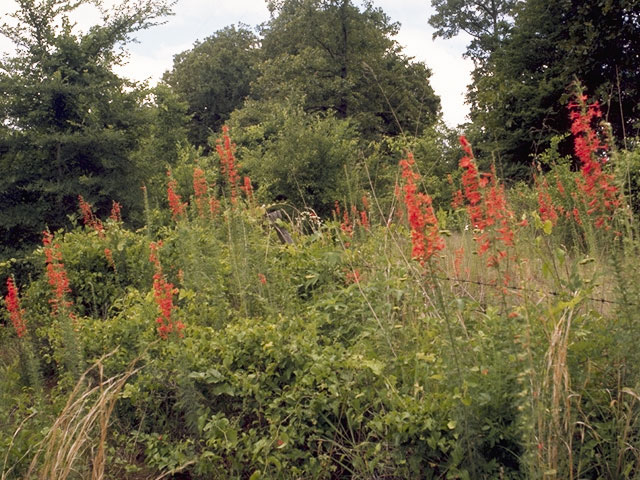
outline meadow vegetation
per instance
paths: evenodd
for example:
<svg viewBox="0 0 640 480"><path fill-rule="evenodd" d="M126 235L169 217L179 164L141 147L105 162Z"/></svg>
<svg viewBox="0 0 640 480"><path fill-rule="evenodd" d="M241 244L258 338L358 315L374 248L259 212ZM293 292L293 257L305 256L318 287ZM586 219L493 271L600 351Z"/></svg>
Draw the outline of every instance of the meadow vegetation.
<svg viewBox="0 0 640 480"><path fill-rule="evenodd" d="M433 0L435 33L446 38L469 29L474 39L468 51L476 66L469 92L472 122L455 130L444 126L426 65L407 58L393 38L398 26L369 2L302 0L268 1L272 17L256 34L244 26L226 28L177 56L163 83L153 88L120 79L111 69L123 61L118 46L168 13L172 2L148 0L104 11L104 24L78 34L66 15L85 0L19 0L18 27L0 24L0 31L22 48L0 64L0 199L0 479L132 479L640 479L640 284L637 280L640 239L640 147L638 143L637 60L617 58L637 43L637 0L558 2L546 10L541 0L491 2L496 11L474 9L475 2ZM567 56L580 50L583 62ZM616 52L600 62L602 51Z"/></svg>
<svg viewBox="0 0 640 480"><path fill-rule="evenodd" d="M7 285L5 328L1 329L2 478L635 478L640 469L637 311L640 289L636 281L637 222L627 191L637 152L611 149L601 122L600 107L578 92L569 106L579 170L550 151L539 160L534 183L507 189L493 171L480 171L466 137L461 137L460 174L448 186L453 205L434 207L411 151L401 157L395 176L395 196L385 199L353 182L351 199L334 203L333 219L320 218L311 210L294 210L278 225L289 230L295 242L282 244L265 214L269 208L257 201L249 177L241 178L229 129L225 128L210 156L186 161L166 178L166 200L155 208L147 206L145 227L134 231L124 225L116 202L109 218L99 219L84 198L78 201L83 225L69 231L44 232L43 245L27 258L2 263ZM192 184L177 181L190 171Z"/></svg>

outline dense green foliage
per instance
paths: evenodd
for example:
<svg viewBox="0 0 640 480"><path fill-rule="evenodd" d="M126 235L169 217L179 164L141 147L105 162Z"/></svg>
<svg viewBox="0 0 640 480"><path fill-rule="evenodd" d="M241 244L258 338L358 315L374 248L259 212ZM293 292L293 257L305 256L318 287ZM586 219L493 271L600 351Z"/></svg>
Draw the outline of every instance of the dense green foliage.
<svg viewBox="0 0 640 480"><path fill-rule="evenodd" d="M637 127L638 1L434 1L436 34L448 38L463 30L474 37L467 53L477 64L469 94L473 109L468 134L479 141L478 159L471 144L439 122L439 102L430 86L428 68L405 57L393 37L398 27L372 3L343 0L269 0L272 16L256 35L244 26L224 28L178 56L160 86L145 89L116 76L111 69L121 61L119 46L167 13L166 2L126 2L105 14L105 24L79 34L65 17L78 4L65 0L19 0L18 26L1 28L21 48L0 66L0 202L0 282L0 479L380 479L635 479L640 477L640 368L637 263L640 246L640 146L630 135ZM574 75L584 77L590 101ZM536 152L532 176L523 175Z"/></svg>
<svg viewBox="0 0 640 480"><path fill-rule="evenodd" d="M131 159L132 154L148 131L146 126L148 119L142 104L145 94L141 89L114 74L111 68L123 60L117 46L137 31L152 25L154 20L167 12L165 2L150 0L133 9L125 6L113 11L103 25L94 27L84 34L75 33L67 13L85 2L21 0L15 15L17 26L2 25L0 32L10 38L18 48L17 55L3 62L0 74L0 116L3 120L0 130L0 231L2 255L31 247L38 242L45 227L56 229L69 224L67 216L76 210L77 196L82 195L95 204L101 213L107 213L113 200L121 202L127 211L140 207L138 191L142 171Z"/></svg>
<svg viewBox="0 0 640 480"><path fill-rule="evenodd" d="M18 285L26 334L18 337L7 312L7 328L1 329L0 411L6 420L0 432L6 478L30 478L38 472L54 472L55 478L87 478L98 463L104 467L104 478L155 478L162 474L202 478L471 478L561 478L600 475L635 479L640 452L636 310L640 297L633 262L622 262L637 249L636 224L622 209L610 218L612 230L598 228L573 172L550 150L546 159L557 163L546 176L547 188L521 186L509 199L515 210L509 224L516 235L505 260L487 267L487 253L475 253L477 232L455 228L442 254L423 266L410 258L412 219L370 225L360 214L323 223L305 216L286 224L296 243L282 245L260 207L244 192L232 202L228 192L217 198L225 207L213 215L200 207L204 192L174 185L175 193L191 200L182 213L149 211L147 228L134 233L112 218L98 228L95 216L85 227L59 234L29 258L35 275ZM208 159L181 160L176 176L205 167L209 185L225 183ZM564 215L552 221L537 203L540 194L552 196L557 212L578 208L582 222ZM57 466L43 448L69 449L73 439L87 446ZM59 299L50 279L64 269L71 289ZM468 222L464 209L440 214L440 221L454 226ZM115 405L107 423L83 423L106 414L109 401ZM176 328L164 338L159 327L167 320ZM83 428L92 434L76 439L73 432ZM5 278L14 265L5 262L1 273ZM62 477L65 468L78 473Z"/></svg>
<svg viewBox="0 0 640 480"><path fill-rule="evenodd" d="M256 66L259 59L257 46L258 40L252 32L243 26L237 27L232 26L219 31L201 42L197 42L192 49L175 56L173 70L164 74L164 80L188 105L188 112L191 116L189 132L189 140L196 146L207 146L209 136L214 132L219 130L232 111L240 107L250 91L250 83L256 79Z"/></svg>
<svg viewBox="0 0 640 480"><path fill-rule="evenodd" d="M449 36L460 30L468 31L475 37L467 53L475 62L476 67L468 93L471 110L470 136L476 141L479 154L498 156L506 177L526 178L532 154L540 153L549 146L553 136L565 132L569 125L565 108L568 97L568 86L579 79L589 94L597 96L606 107L605 115L621 145L638 133L640 95L637 88L640 60L640 3L636 0L612 1L557 1L531 0L516 2L491 2L496 8L496 15L490 15L473 1L445 2L433 0L437 12L430 20L438 28L436 35ZM454 14L456 5L475 13L467 15ZM563 153L571 153L570 142L562 145ZM498 32L489 28L493 19Z"/></svg>

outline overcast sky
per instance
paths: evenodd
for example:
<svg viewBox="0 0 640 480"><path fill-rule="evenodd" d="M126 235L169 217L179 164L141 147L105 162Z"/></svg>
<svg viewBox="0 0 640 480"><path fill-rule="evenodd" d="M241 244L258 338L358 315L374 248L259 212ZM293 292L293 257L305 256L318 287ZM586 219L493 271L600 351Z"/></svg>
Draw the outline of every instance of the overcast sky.
<svg viewBox="0 0 640 480"><path fill-rule="evenodd" d="M175 13L164 25L154 27L137 35L138 43L128 45L130 55L128 64L118 69L120 74L136 80L148 80L153 84L161 77L164 71L171 68L174 55L190 48L196 40L201 40L223 27L241 22L253 27L268 20L269 16L265 0L179 0L174 9ZM403 46L406 54L426 63L433 73L431 81L433 87L441 99L444 119L452 127L464 122L468 109L464 102L464 93L470 78L471 62L462 58L468 39L460 36L450 40L432 40L432 30L428 23L428 18L432 12L429 0L373 0L374 5L381 8L394 21L400 22L401 28L396 40ZM100 20L97 12L90 7L84 6L73 16L81 29ZM0 14L3 18L15 8L14 0L0 0ZM0 35L0 52L11 52L10 42ZM107 0L103 3L112 3L116 0Z"/></svg>

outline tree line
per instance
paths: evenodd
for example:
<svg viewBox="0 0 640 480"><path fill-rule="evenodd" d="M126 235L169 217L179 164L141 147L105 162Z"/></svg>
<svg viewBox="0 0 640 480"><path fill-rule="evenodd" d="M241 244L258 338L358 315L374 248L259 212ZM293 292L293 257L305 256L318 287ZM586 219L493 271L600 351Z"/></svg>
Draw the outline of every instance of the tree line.
<svg viewBox="0 0 640 480"><path fill-rule="evenodd" d="M451 147L455 132L442 125L439 99L431 87L429 66L406 56L395 39L399 26L371 1L339 0L268 0L270 19L255 29L243 24L229 26L195 43L192 48L175 56L173 66L155 88L117 76L112 69L126 60L124 48L137 32L162 22L175 4L167 0L147 0L133 4L125 1L111 9L101 8L102 22L81 34L69 18L71 11L92 0L20 0L12 22L3 23L0 32L14 42L18 53L0 60L0 239L3 259L37 245L43 230L67 227L76 221L77 198L80 194L101 214L108 212L114 199L123 205L123 217L133 225L142 225L144 199L139 186L146 184L153 201L161 201L166 168L178 168L185 158L202 157L204 166L223 124L230 126L244 170L250 174L261 200L311 208L322 215L329 215L334 201L349 195L358 182L391 192L398 152L409 147L416 151L426 184L437 203L439 186L446 173L455 169L457 152ZM495 162L506 179L525 179L533 155L549 148L555 135L567 131L567 87L577 77L591 94L600 97L614 133L625 141L637 134L640 96L638 87L640 0L558 0L431 0L435 12L428 20L438 37L449 38L464 30L472 37L466 53L475 65L467 96L471 109L470 123L459 127L473 140L480 161ZM561 154L570 151L560 139Z"/></svg>

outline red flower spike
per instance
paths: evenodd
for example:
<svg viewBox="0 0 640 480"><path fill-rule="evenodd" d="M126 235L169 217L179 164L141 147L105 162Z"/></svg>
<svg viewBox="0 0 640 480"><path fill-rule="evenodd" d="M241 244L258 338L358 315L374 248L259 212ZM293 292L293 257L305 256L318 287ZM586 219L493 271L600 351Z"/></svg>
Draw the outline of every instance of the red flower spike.
<svg viewBox="0 0 640 480"><path fill-rule="evenodd" d="M100 237L104 237L104 228L102 222L97 218L95 216L92 210L92 206L86 202L82 196L78 194L79 207L83 216L83 221L86 226L93 229L98 233Z"/></svg>
<svg viewBox="0 0 640 480"><path fill-rule="evenodd" d="M53 236L48 230L43 233L43 242L48 283L49 283L55 296L49 301L52 306L52 312L55 316L60 308L67 308L73 304L66 299L66 294L71 292L69 285L69 281L62 260L62 256L59 245L53 243Z"/></svg>
<svg viewBox="0 0 640 480"><path fill-rule="evenodd" d="M176 220L185 214L186 203L182 203L180 195L176 193L177 187L177 181L171 178L171 172L167 172L167 175L170 179L168 183L167 190L167 196L169 204L173 219Z"/></svg>
<svg viewBox="0 0 640 480"><path fill-rule="evenodd" d="M159 314L155 321L158 325L157 330L161 339L167 339L170 333L174 331L181 337L183 336L182 330L184 329L184 324L178 321L174 323L172 317L172 313L174 309L173 300L173 295L178 293L178 289L174 288L173 284L166 281L158 255L158 249L162 246L162 242L150 242L150 260L154 265L156 271L153 277L153 284L154 298L158 308Z"/></svg>
<svg viewBox="0 0 640 480"><path fill-rule="evenodd" d="M5 298L5 304L9 313L10 319L19 338L23 337L26 333L26 321L24 318L24 310L20 307L19 292L12 277L7 278L7 290L8 292Z"/></svg>
<svg viewBox="0 0 640 480"><path fill-rule="evenodd" d="M246 175L243 180L243 185L241 188L245 194L246 198L250 201L253 197L253 189L250 178Z"/></svg>
<svg viewBox="0 0 640 480"><path fill-rule="evenodd" d="M422 266L438 251L442 250L445 246L444 241L439 233L438 222L433 209L431 197L417 191L416 182L420 181L420 175L413 171L414 160L413 155L410 151L405 159L399 161L402 171L401 176L405 180L403 188L404 193L403 200L406 207L411 232L412 246L412 258L418 260Z"/></svg>
<svg viewBox="0 0 640 480"><path fill-rule="evenodd" d="M121 212L121 206L119 202L113 201L110 215L110 219L118 223L122 221Z"/></svg>
<svg viewBox="0 0 640 480"><path fill-rule="evenodd" d="M469 142L462 136L460 142L466 155L460 161L460 167L464 170L461 178L463 190L454 196L454 207L466 203L470 221L474 231L480 231L474 237L477 247L477 253L481 255L488 251L494 241L499 241L505 247L513 245L514 235L510 225L513 214L507 204L503 185L497 185L495 171L488 173L480 173L476 165ZM498 255L488 258L488 266L496 266L503 257ZM489 229L495 233L491 236L487 233Z"/></svg>
<svg viewBox="0 0 640 480"><path fill-rule="evenodd" d="M193 185L196 203L198 211L200 217L204 218L205 206L205 196L207 195L208 187L204 171L198 167L196 167L193 172Z"/></svg>
<svg viewBox="0 0 640 480"><path fill-rule="evenodd" d="M586 105L586 95L580 95L573 101L569 103L569 115L572 122L571 130L574 137L574 151L580 162L581 178L576 180L577 186L584 196L584 200L589 206L587 214L595 217L594 224L597 228L610 229L609 223L614 213L622 204L618 190L613 184L613 175L603 172L603 167L608 161L608 145L600 140L600 135L593 125L602 115L598 102Z"/></svg>
<svg viewBox="0 0 640 480"><path fill-rule="evenodd" d="M239 176L237 172L237 167L234 154L235 154L236 145L231 143L229 135L229 129L226 125L222 127L223 133L223 138L217 141L216 148L220 161L220 167L222 176L227 180L230 190L232 204L236 202L237 192L239 180Z"/></svg>

